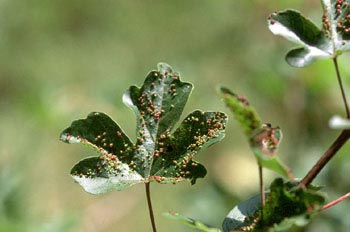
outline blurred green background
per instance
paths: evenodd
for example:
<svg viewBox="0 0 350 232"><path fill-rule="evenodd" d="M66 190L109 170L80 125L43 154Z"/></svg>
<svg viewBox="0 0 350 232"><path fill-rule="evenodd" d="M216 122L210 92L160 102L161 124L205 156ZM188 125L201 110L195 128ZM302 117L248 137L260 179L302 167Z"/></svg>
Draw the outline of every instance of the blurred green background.
<svg viewBox="0 0 350 232"><path fill-rule="evenodd" d="M59 143L58 136L73 120L84 117L92 111L102 111L114 118L133 139L135 132L135 119L131 111L122 102L122 94L132 84L141 85L146 74L160 62L167 62L182 74L182 80L193 82L195 88L184 113L195 109L228 111L218 97L215 88L219 85L224 85L247 97L257 109L264 121L280 126L284 132L284 140L278 154L293 170L296 177L303 177L313 164L339 133L328 128L328 120L334 114L345 115L334 71L331 61L322 61L303 69L290 68L284 60L284 54L293 46L283 39L273 36L267 28L266 16L273 11L288 8L294 8L302 11L319 24L322 13L319 0L286 0L282 1L260 0L202 0L154 1L30 0L1 0L0 8L0 231L72 231L83 232L136 231L151 231L143 185L135 186L125 191L96 196L85 193L69 176L70 168L83 157L94 154L87 148ZM220 228L225 216L235 204L258 193L258 171L243 134L231 114L225 139L196 158L208 168L206 179L201 179L193 186L186 182L175 185L152 184L153 203L159 231L194 231L176 222L163 217L162 213L172 209ZM330 201L350 190L349 172L350 168L349 144L347 144L314 182L325 186ZM347 201L321 214L306 228L297 231L350 231L350 207ZM350 87L348 61L350 56L341 56L340 64L346 90ZM266 182L270 182L276 175L266 171Z"/></svg>

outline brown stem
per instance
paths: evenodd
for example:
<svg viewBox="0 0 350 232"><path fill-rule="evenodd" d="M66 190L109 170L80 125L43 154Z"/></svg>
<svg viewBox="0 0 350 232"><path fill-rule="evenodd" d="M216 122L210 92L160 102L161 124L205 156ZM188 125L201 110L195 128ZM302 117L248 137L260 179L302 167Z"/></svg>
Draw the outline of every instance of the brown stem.
<svg viewBox="0 0 350 232"><path fill-rule="evenodd" d="M336 72L338 81L340 88L344 104L345 105L346 115L347 118L350 119L350 113L344 89L342 82L342 81L338 65L337 58L333 58L333 62L335 67Z"/></svg>
<svg viewBox="0 0 350 232"><path fill-rule="evenodd" d="M333 206L334 206L339 203L349 198L350 198L350 193L348 193L331 202L323 206L321 210L325 210Z"/></svg>
<svg viewBox="0 0 350 232"><path fill-rule="evenodd" d="M333 143L329 148L312 168L299 184L299 186L304 188L308 186L319 173L323 168L338 151L345 143L350 137L350 130L343 130L336 140Z"/></svg>
<svg viewBox="0 0 350 232"><path fill-rule="evenodd" d="M152 226L153 232L156 232L156 228L154 216L153 211L151 200L150 193L150 182L146 182L148 183L145 183L146 190L147 204L148 202L149 213Z"/></svg>

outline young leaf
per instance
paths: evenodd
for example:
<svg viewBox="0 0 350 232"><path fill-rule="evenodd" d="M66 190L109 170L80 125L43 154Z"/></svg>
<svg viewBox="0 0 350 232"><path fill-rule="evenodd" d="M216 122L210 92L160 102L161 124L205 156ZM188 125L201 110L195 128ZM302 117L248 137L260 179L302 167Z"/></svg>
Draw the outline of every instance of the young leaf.
<svg viewBox="0 0 350 232"><path fill-rule="evenodd" d="M221 232L221 230L220 229L211 227L197 220L190 218L187 217L175 212L170 212L168 213L164 213L163 215L168 218L176 220L189 227L196 229L200 231L207 232Z"/></svg>
<svg viewBox="0 0 350 232"><path fill-rule="evenodd" d="M189 114L175 131L173 131L175 125L178 121L192 89L192 84L180 81L179 75L173 71L169 65L162 63L158 65L158 71L153 71L149 73L142 87L131 86L122 99L135 113L137 118L137 142L132 142L119 126L107 114L94 112L89 114L87 118L74 121L71 126L61 133L60 140L69 143L78 143L89 147L98 152L99 156L86 158L77 163L71 170L72 177L88 192L94 194L104 193L113 189L122 190L135 184L148 182L154 180L161 183L176 182L188 179L194 184L197 178L205 177L206 173L205 167L193 160L194 156L203 149L223 139L227 115L220 112L204 112L197 110Z"/></svg>
<svg viewBox="0 0 350 232"><path fill-rule="evenodd" d="M268 24L269 28L273 34L282 36L302 47L291 50L286 56L286 60L291 66L302 67L309 65L315 62L316 60L326 58L334 58L346 51L350 50L350 24L349 20L350 16L349 0L322 0L323 11L322 24L322 29L320 29L310 20L306 18L300 13L294 10L288 10L272 13L268 18Z"/></svg>
<svg viewBox="0 0 350 232"><path fill-rule="evenodd" d="M236 206L227 216L224 221L223 226L224 232L233 231L267 231L267 229L273 229L273 231L283 231L295 225L300 226L305 226L309 221L312 215L318 212L325 200L323 196L318 193L315 187L311 186L306 189L299 188L297 184L288 182L284 184L282 178L278 178L273 181L267 194L266 202L261 216L261 208L260 195L254 197Z"/></svg>
<svg viewBox="0 0 350 232"><path fill-rule="evenodd" d="M274 171L282 175L293 179L291 172L279 159L275 154L282 136L282 133L279 127L274 128L269 124L263 124L260 119L254 108L251 106L246 98L237 95L228 89L223 87L220 89L222 94L223 100L227 107L230 109L242 128L245 133L250 144L250 146L259 164L264 167Z"/></svg>

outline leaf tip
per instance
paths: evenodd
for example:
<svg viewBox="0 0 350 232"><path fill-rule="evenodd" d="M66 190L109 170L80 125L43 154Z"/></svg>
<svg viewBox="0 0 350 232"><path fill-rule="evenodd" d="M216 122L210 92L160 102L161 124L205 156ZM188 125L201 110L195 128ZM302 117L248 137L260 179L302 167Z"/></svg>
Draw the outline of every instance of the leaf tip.
<svg viewBox="0 0 350 232"><path fill-rule="evenodd" d="M229 89L223 86L219 86L218 89L219 92L225 95L227 94L233 96L237 96L236 94Z"/></svg>

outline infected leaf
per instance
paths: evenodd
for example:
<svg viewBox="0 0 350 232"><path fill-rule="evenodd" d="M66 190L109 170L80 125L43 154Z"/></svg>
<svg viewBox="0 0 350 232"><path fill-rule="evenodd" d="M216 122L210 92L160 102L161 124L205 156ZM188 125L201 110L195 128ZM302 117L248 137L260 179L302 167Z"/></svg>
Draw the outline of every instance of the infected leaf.
<svg viewBox="0 0 350 232"><path fill-rule="evenodd" d="M205 112L197 110L189 114L175 131L174 127L180 116L192 90L192 84L180 81L179 74L174 72L169 65L162 63L157 66L159 71L153 71L148 74L142 87L131 86L123 97L124 103L132 109L136 115L137 121L137 137L135 142L131 141L117 123L104 113L92 112L87 118L74 121L71 126L62 132L60 138L63 142L83 144L98 152L99 156L84 159L77 163L71 171L72 177L88 192L94 194L104 193L113 189L122 190L135 184L156 181L160 183L175 183L187 179L194 185L196 179L206 176L206 170L204 166L193 160L194 156L203 149L223 139L227 115L220 112Z"/></svg>
<svg viewBox="0 0 350 232"><path fill-rule="evenodd" d="M268 18L268 24L269 28L273 34L281 36L302 47L291 50L286 56L286 60L291 66L302 67L312 64L319 59L330 58L334 58L344 52L350 50L350 9L349 0L322 0L323 11L322 22L322 29L318 28L312 21L303 16L300 12L293 10L288 10L272 13Z"/></svg>
<svg viewBox="0 0 350 232"><path fill-rule="evenodd" d="M233 112L234 116L239 123L246 135L250 137L254 132L256 130L261 127L262 123L260 119L260 118L255 110L249 103L247 99L243 96L239 96L228 89L224 87L221 87L220 89L221 95L222 93L223 100L227 107Z"/></svg>
<svg viewBox="0 0 350 232"><path fill-rule="evenodd" d="M306 189L299 188L296 182L292 183L290 182L284 183L281 178L278 178L272 182L270 189L266 194L266 202L263 209L263 214L261 214L261 207L260 194L238 205L228 214L223 223L224 232L233 231L282 231L290 228L294 225L299 226L305 226L310 220L311 216L319 211L325 200L323 196L317 192L318 188L311 186Z"/></svg>
<svg viewBox="0 0 350 232"><path fill-rule="evenodd" d="M268 123L263 124L261 121L259 116L253 107L251 106L246 98L239 96L226 88L223 87L220 89L222 94L223 100L227 107L230 109L242 128L246 135L250 145L251 149L256 157L259 164L264 167L274 171L284 176L288 177L292 180L294 178L289 168L284 165L275 154L281 139L282 139L282 133L279 127L274 128Z"/></svg>

